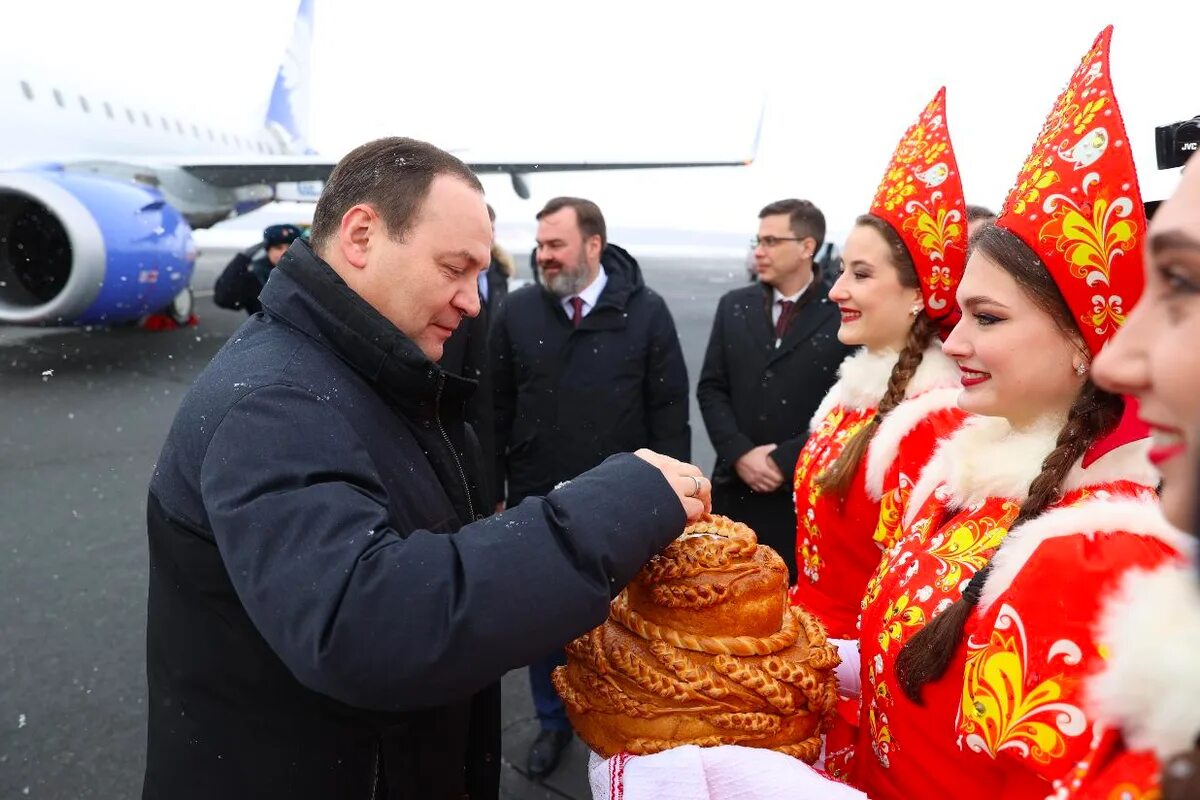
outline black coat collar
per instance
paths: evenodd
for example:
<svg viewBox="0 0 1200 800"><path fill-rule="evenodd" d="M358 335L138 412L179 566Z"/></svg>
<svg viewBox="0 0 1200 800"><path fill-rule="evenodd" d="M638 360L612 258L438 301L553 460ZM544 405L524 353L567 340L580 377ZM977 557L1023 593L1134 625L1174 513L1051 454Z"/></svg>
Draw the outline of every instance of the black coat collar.
<svg viewBox="0 0 1200 800"><path fill-rule="evenodd" d="M447 373L424 355L420 348L346 284L328 264L315 255L306 242L298 241L287 252L272 273L260 297L264 310L322 344L371 382L387 397L406 412L422 418L432 416L439 400L465 402L477 382Z"/></svg>

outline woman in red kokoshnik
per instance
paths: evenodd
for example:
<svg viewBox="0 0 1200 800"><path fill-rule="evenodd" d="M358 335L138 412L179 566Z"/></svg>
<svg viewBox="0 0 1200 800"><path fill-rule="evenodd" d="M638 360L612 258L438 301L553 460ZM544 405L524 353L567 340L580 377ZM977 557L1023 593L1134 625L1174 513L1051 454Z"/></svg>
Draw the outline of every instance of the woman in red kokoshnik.
<svg viewBox="0 0 1200 800"><path fill-rule="evenodd" d="M946 124L944 88L933 98L899 143L878 189L870 213L859 217L843 248L843 270L828 295L841 309L840 341L863 347L841 364L838 379L812 418L810 436L798 460L793 480L797 515L797 582L791 589L791 602L816 614L833 639L857 640L857 621L862 593L884 550L892 544L906 494L939 439L960 424L963 414L956 402L960 387L957 367L941 351L940 336L948 334L959 316L953 295L966 261L966 218L962 187ZM881 497L886 498L882 521L880 514Z"/></svg>
<svg viewBox="0 0 1200 800"><path fill-rule="evenodd" d="M1109 75L1110 27L1098 36L1044 125L995 225L979 232L957 293L963 316L943 348L962 370L961 408L975 414L940 446L911 491L898 541L868 585L861 623L862 706L854 781L873 798L1045 798L1061 788L1092 743L1094 722L1084 706L1084 682L1103 662L1095 631L1102 602L1129 569L1174 561L1181 539L1160 514L1143 435L1121 397L1098 388L1090 378L1091 363L1141 295L1145 221L1131 154Z"/></svg>
<svg viewBox="0 0 1200 800"><path fill-rule="evenodd" d="M1177 800L1200 797L1200 604L1193 546L1191 565L1170 564L1129 573L1106 601L1097 636L1109 654L1103 669L1088 680L1087 699L1099 723L1092 752L1083 760L1059 797L1092 800ZM1163 511L1171 524L1197 533L1197 460L1200 450L1200 363L1190 349L1200 338L1200 164L1194 157L1174 195L1160 207L1149 229L1146 294L1113 341L1096 361L1096 380L1107 388L1138 397L1140 415L1155 433L1151 459L1163 474Z"/></svg>
<svg viewBox="0 0 1200 800"><path fill-rule="evenodd" d="M959 426L965 414L956 406L960 387L957 367L941 352L941 341L960 316L953 296L966 261L966 218L962 185L947 126L943 87L902 137L884 174L869 213L859 217L843 248L843 271L828 294L841 310L840 341L863 348L842 362L838 379L812 418L810 436L798 460L794 480L797 526L796 562L799 574L790 594L791 603L804 606L821 620L842 654L843 697L837 722L827 737L825 765L830 774L844 778L850 769L859 712L857 693L857 623L862 593L884 550L892 545L908 492L939 441Z"/></svg>

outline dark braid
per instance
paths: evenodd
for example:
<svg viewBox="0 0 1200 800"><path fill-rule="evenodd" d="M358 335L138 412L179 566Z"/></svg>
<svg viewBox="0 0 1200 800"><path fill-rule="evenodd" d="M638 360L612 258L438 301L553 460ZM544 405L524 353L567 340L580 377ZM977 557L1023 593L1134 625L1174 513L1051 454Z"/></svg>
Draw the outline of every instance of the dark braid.
<svg viewBox="0 0 1200 800"><path fill-rule="evenodd" d="M822 491L841 496L849 489L858 466L868 449L870 443L886 415L904 400L908 384L938 330L937 326L922 309L910 328L905 344L889 377L888 388L871 420L848 441L837 459L817 477L815 483ZM865 213L856 219L855 226L871 228L883 238L888 247L892 265L896 269L899 282L903 288L920 289L921 285L913 259L905 244L891 224L880 217Z"/></svg>
<svg viewBox="0 0 1200 800"><path fill-rule="evenodd" d="M1061 498L1061 487L1071 469L1095 441L1119 422L1124 404L1120 396L1108 393L1087 380L1071 409L1053 449L1043 461L1039 475L1033 480L1017 517L1009 527L1010 531L1036 517ZM990 561L972 577L959 600L933 619L904 645L897 658L894 671L905 694L914 702L920 704L922 686L943 676L961 641L966 622L979 600L991 568Z"/></svg>
<svg viewBox="0 0 1200 800"><path fill-rule="evenodd" d="M848 490L859 465L884 418L904 400L908 384L922 362L924 354L938 333L940 327L922 311L909 329L905 344L890 374L887 390L871 420L846 443L838 458L816 479L816 484L822 491L842 495Z"/></svg>

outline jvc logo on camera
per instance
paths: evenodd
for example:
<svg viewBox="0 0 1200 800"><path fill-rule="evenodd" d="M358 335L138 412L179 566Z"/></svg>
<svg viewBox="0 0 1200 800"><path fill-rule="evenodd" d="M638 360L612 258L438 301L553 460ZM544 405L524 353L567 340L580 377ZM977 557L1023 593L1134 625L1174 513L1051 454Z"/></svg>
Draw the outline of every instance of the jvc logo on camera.
<svg viewBox="0 0 1200 800"><path fill-rule="evenodd" d="M1200 116L1191 119L1156 128L1156 146L1157 164L1159 169L1169 169L1182 166L1192 155L1200 150Z"/></svg>

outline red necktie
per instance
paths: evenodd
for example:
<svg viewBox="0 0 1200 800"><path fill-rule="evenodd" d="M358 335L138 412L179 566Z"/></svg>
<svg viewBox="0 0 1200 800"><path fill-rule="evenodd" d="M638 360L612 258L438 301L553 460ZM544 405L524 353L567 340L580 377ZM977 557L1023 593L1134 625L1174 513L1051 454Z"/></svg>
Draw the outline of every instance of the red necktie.
<svg viewBox="0 0 1200 800"><path fill-rule="evenodd" d="M781 308L779 316L775 324L775 337L777 340L782 338L790 323L793 316L796 302L782 299L777 301Z"/></svg>
<svg viewBox="0 0 1200 800"><path fill-rule="evenodd" d="M578 327L583 317L583 309L584 301L578 296L569 298L569 301L573 309L572 322L575 327Z"/></svg>

